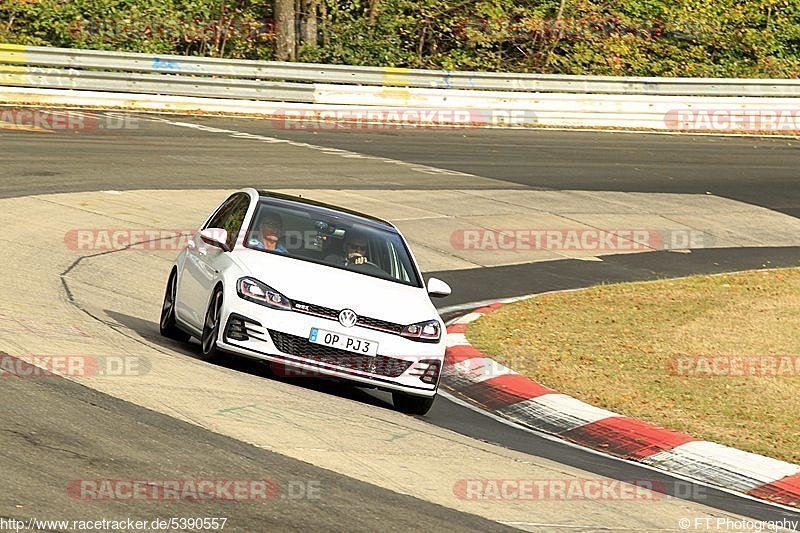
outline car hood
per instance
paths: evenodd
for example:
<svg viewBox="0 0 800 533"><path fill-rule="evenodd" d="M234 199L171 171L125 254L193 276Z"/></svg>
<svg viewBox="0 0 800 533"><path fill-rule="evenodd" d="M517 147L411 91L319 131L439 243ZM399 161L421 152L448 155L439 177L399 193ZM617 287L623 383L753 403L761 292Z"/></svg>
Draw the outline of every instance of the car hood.
<svg viewBox="0 0 800 533"><path fill-rule="evenodd" d="M349 308L359 315L402 324L409 324L439 317L425 289L371 277L367 275L269 253L247 250L233 255L245 274L262 281L291 299L339 310Z"/></svg>

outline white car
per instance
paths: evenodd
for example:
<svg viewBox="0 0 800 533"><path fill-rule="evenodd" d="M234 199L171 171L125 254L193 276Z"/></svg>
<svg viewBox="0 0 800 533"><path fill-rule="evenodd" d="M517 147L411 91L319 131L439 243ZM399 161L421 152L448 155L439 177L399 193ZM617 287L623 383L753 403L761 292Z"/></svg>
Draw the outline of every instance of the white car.
<svg viewBox="0 0 800 533"><path fill-rule="evenodd" d="M434 402L444 361L446 329L430 298L450 295L450 286L432 277L425 286L416 261L400 232L390 223L371 216L293 196L245 188L233 194L217 208L179 254L170 273L159 325L162 335L181 341L193 336L201 340L202 359L211 360L223 352L269 361L308 374L332 377L392 392L395 407L403 413L426 414Z"/></svg>

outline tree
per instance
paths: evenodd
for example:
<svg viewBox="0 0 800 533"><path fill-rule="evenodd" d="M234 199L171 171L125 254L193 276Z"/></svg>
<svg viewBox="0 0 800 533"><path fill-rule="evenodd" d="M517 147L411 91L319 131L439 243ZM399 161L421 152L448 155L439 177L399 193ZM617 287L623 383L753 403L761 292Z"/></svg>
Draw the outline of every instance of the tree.
<svg viewBox="0 0 800 533"><path fill-rule="evenodd" d="M296 58L295 0L275 0L274 5L274 11L277 34L276 39L276 59L279 61L294 61Z"/></svg>
<svg viewBox="0 0 800 533"><path fill-rule="evenodd" d="M372 27L374 26L378 16L379 12L379 0L369 0L369 5L367 13L368 23L369 26Z"/></svg>
<svg viewBox="0 0 800 533"><path fill-rule="evenodd" d="M318 4L318 0L300 0L300 44L315 46L318 44L317 34Z"/></svg>

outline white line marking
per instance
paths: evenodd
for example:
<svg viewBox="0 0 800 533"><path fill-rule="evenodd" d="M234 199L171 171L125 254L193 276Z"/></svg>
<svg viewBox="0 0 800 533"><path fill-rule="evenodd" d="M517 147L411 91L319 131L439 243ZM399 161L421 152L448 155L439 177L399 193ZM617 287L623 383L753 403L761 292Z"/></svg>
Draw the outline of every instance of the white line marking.
<svg viewBox="0 0 800 533"><path fill-rule="evenodd" d="M553 131L558 132L607 133L638 135L698 136L705 137L720 137L795 140L800 140L800 136L783 134L706 132L643 130L609 129L561 126L531 126L485 125L471 129L521 130L537 132ZM88 106L80 104L34 103L0 103L0 107L29 107L92 111L119 110L119 107ZM256 119L271 115L262 113L243 114L239 113L234 114L214 111L203 116L218 118ZM185 112L165 110L123 110L119 113L189 117ZM432 127L439 129L465 129L463 124L439 124ZM378 121L359 122L357 123L382 124L396 124ZM411 128L422 127L418 124L410 123L403 126ZM424 127L431 128L427 123Z"/></svg>
<svg viewBox="0 0 800 533"><path fill-rule="evenodd" d="M150 118L151 121L166 123L174 126L190 128L211 133L219 133L226 134L232 138L252 140L273 144L282 144L300 148L312 149L330 155L334 155L346 158L353 158L378 161L405 167L412 171L429 174L479 178L473 175L453 170L439 168L387 158L327 147L268 136L212 127L194 123L174 121L162 118Z"/></svg>
<svg viewBox="0 0 800 533"><path fill-rule="evenodd" d="M472 310L495 303L500 303L507 304L544 295L574 292L588 289L593 286L579 288L556 290L530 294L521 296L499 299L491 299L454 305L438 309L439 315L443 314L461 311L467 309ZM458 323L457 319L451 321L446 324L448 326Z"/></svg>

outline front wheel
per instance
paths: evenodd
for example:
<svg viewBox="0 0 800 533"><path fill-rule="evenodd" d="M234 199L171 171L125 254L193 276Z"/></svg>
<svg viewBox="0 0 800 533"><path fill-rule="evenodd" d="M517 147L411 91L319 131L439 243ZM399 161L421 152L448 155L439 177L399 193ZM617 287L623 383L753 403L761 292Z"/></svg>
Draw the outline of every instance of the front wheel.
<svg viewBox="0 0 800 533"><path fill-rule="evenodd" d="M175 316L176 296L177 276L174 270L170 275L162 307L160 322L160 331L161 335L178 341L185 342L189 340L190 335L177 327Z"/></svg>
<svg viewBox="0 0 800 533"><path fill-rule="evenodd" d="M221 316L223 299L223 293L221 288L217 288L212 297L207 311L201 338L201 359L205 361L213 361L219 359L222 354L217 346L217 341L219 334Z"/></svg>
<svg viewBox="0 0 800 533"><path fill-rule="evenodd" d="M435 400L435 397L425 397L407 394L400 392L393 392L392 394L394 407L399 411L407 414L418 415L424 415L428 413L432 406Z"/></svg>

